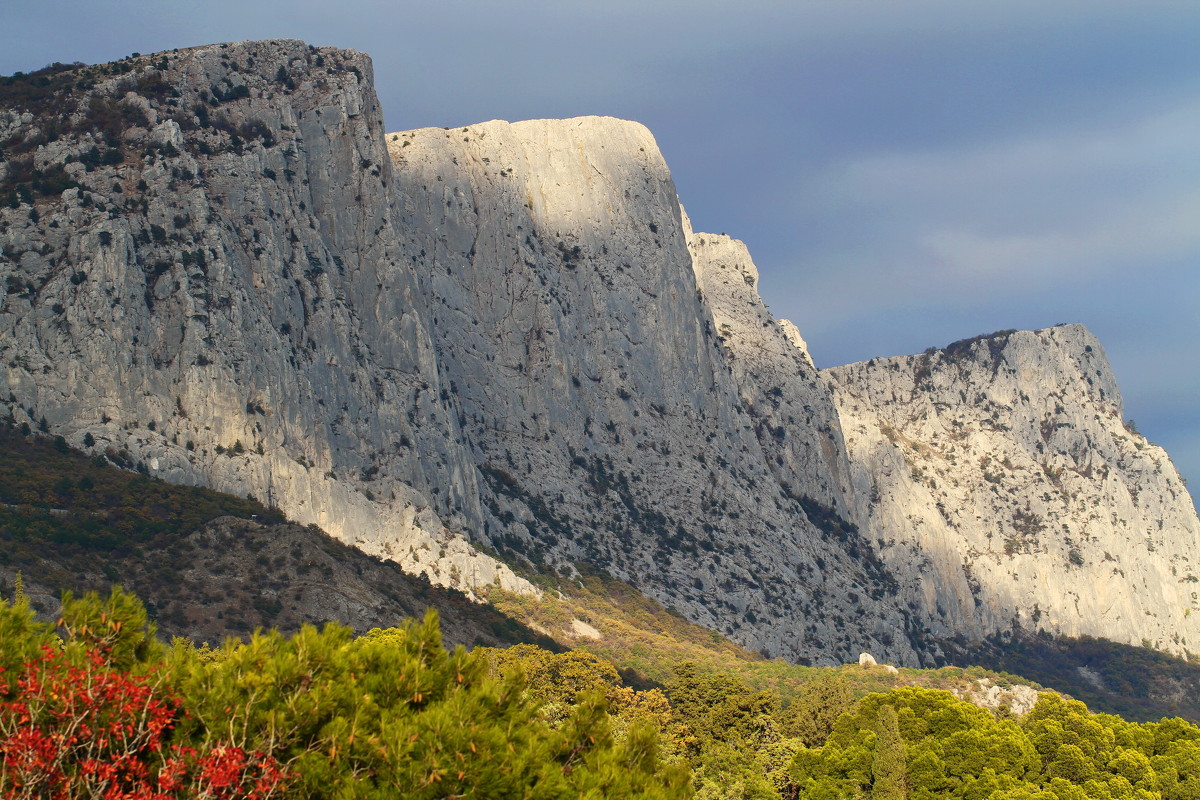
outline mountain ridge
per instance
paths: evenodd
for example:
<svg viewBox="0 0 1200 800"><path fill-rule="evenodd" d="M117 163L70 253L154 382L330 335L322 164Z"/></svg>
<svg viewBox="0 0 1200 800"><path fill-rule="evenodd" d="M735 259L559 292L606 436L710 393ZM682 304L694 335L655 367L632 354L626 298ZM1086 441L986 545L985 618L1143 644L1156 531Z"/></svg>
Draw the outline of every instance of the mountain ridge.
<svg viewBox="0 0 1200 800"><path fill-rule="evenodd" d="M570 574L580 560L599 565L691 619L764 653L833 664L865 650L904 665L938 660L940 637L978 638L1014 627L999 577L1026 553L996 551L988 564L948 555L922 572L906 508L931 525L942 513L907 463L923 440L886 416L895 398L855 401L857 366L816 371L796 327L770 316L757 293L757 273L743 244L692 230L658 148L643 125L606 118L483 124L385 134L366 55L279 40L216 45L148 56L56 77L57 109L9 110L0 117L6 159L0 186L11 198L0 225L6 293L0 311L1 396L10 416L100 453L111 447L156 476L250 493L375 555L465 592L497 582L510 591L536 590L488 552ZM1185 490L1138 437L1119 434L1108 410L1080 439L1055 427L1052 472L1098 441L1110 459L1069 485L1077 497L1057 504L1088 537L1085 565L1117 552L1080 506L1133 483L1121 470L1143 471L1123 519L1140 532L1148 516L1136 498L1150 496L1172 526L1137 577L1147 583L1193 562L1198 534ZM1109 585L1126 587L1119 620L1100 616L1091 632L1183 653L1196 635L1187 585L1170 595L1171 613L1148 622L1138 613L1155 605L1134 582L1109 575ZM888 361L885 385L913 386L958 370L972 387L1011 377L984 338L954 349ZM1034 490L1067 497L1051 479L1017 483L1008 469L972 472L971 499ZM1002 415L1050 401L1028 391L1029 399L976 413L973 397L954 400L961 426L1018 428ZM1111 375L1084 375L1104 385L1074 392L1070 406L1082 415L1117 396ZM1080 620L1038 595L1039 622L1053 633ZM893 471L885 514L873 499L878 457ZM1016 500L1000 538L1040 523ZM1065 557L1053 573L1059 582L1075 567L1066 540L1044 538ZM1034 450L1042 430L1024 417L1025 445ZM937 546L955 554L955 538L943 535ZM999 598L974 604L985 585ZM1030 342L1026 362L1044 361ZM882 424L908 439L889 441Z"/></svg>

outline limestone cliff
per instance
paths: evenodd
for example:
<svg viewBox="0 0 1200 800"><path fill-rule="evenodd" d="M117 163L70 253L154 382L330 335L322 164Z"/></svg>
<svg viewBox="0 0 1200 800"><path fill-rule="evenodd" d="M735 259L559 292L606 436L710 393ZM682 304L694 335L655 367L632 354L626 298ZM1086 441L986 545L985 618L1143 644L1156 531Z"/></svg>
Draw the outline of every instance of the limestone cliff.
<svg viewBox="0 0 1200 800"><path fill-rule="evenodd" d="M208 46L53 74L51 86L0 114L0 141L5 142L4 186L13 192L0 235L6 291L0 311L0 396L17 422L24 420L161 477L258 497L373 554L392 556L439 583L459 584L461 573L519 588L515 575L449 532L480 516L475 470L448 409L414 272L399 250L391 173L367 56L288 40Z"/></svg>
<svg viewBox="0 0 1200 800"><path fill-rule="evenodd" d="M0 88L0 279L0 404L9 416L133 469L258 497L291 515L444 585L534 590L484 550L569 575L580 561L608 570L689 617L767 654L838 664L865 650L904 665L937 656L936 637L977 637L1016 626L1100 635L1182 651L1193 638L1198 527L1185 490L1163 453L1123 427L1118 394L1097 343L1075 326L971 340L919 356L817 371L796 326L773 318L757 294L757 271L740 241L692 231L655 140L642 125L605 118L500 123L384 134L366 56L287 40L207 46L92 67L63 67Z"/></svg>
<svg viewBox="0 0 1200 800"><path fill-rule="evenodd" d="M903 584L902 598L920 613L936 636L962 635L971 639L1014 628L1074 635L1085 634L1182 653L1200 644L1200 528L1187 491L1166 454L1124 423L1121 399L1101 344L1081 325L1068 325L1036 331L1009 331L968 339L914 356L874 360L827 370L849 446L859 519Z"/></svg>
<svg viewBox="0 0 1200 800"><path fill-rule="evenodd" d="M689 244L698 281L713 316L717 334L730 367L743 406L754 421L755 432L767 455L767 466L782 486L827 503L841 515L852 516L848 463L837 411L796 327L787 320L775 320L757 293L758 272L743 243L723 235L689 233Z"/></svg>
<svg viewBox="0 0 1200 800"><path fill-rule="evenodd" d="M843 657L864 643L901 661L915 658L902 617L888 597L890 582L852 526L840 517L848 471L832 405L814 370L772 320L773 344L786 362L731 369L727 318L713 313L754 300L755 325L766 313L739 271L735 285L725 286L718 238L691 234L663 159L649 131L635 123L595 117L510 123L495 121L453 130L427 129L387 135L410 260L422 265L437 351L464 433L486 481L487 539L511 553L567 568L576 560L600 565L692 618L770 654L814 658ZM702 268L692 254L711 248L714 258ZM753 385L758 376L779 378L770 388Z"/></svg>

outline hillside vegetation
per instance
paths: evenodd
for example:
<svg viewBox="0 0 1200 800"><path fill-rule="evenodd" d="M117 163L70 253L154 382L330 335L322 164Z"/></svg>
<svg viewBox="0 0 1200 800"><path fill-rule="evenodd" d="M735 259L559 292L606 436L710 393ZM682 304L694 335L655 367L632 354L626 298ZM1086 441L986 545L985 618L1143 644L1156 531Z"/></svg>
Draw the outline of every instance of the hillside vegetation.
<svg viewBox="0 0 1200 800"><path fill-rule="evenodd" d="M982 680L993 686L1042 685L1087 702L1090 708L1145 722L1170 715L1200 721L1200 666L1155 652L1094 639L1031 638L989 642L971 649L947 646L955 665L932 670L874 667L812 668L768 660L682 618L621 581L581 564L578 576L529 575L545 588L540 598L492 590L485 606L406 574L394 564L369 557L316 530L282 522L279 513L254 501L196 487L175 486L114 465L122 454L88 455L72 450L59 440L0 426L0 590L11 594L12 576L22 571L30 599L47 614L57 614L57 596L62 590L107 592L118 582L142 597L161 634L217 643L229 636L247 636L258 627L295 631L305 622L339 621L360 632L438 609L448 642L505 646L519 641L587 650L615 664L629 684L643 688L668 684L676 664L690 662L701 672L733 674L756 690L770 691L786 703L807 683L840 673L855 696L907 686L941 689L967 697L980 694Z"/></svg>
<svg viewBox="0 0 1200 800"><path fill-rule="evenodd" d="M35 621L24 597L0 604L0 797L102 797L341 798L587 797L598 798L989 798L1186 800L1200 791L1200 729L1179 719L1140 724L1088 711L1082 703L1045 693L1028 714L993 713L938 690L908 687L855 698L843 675L812 683L787 706L772 692L754 691L733 674L699 672L692 663L677 664L665 689L625 686L611 663L581 650L557 654L526 644L504 650L445 650L435 616L355 638L344 626L306 627L289 637L272 630L213 650L178 640L169 648L157 639L137 598L116 591L108 597L65 598L59 627Z"/></svg>
<svg viewBox="0 0 1200 800"><path fill-rule="evenodd" d="M1194 659L1186 661L1149 648L1126 645L1087 636L1075 638L1027 635L1003 640L993 638L953 656L955 663L987 664L994 668L1016 673L1057 689L1087 703L1090 708L1107 711L1136 721L1152 721L1164 716L1177 715L1195 722L1200 720L1200 664Z"/></svg>
<svg viewBox="0 0 1200 800"><path fill-rule="evenodd" d="M493 590L488 599L505 613L573 648L590 651L621 667L626 677L639 685L660 685L670 681L674 665L689 661L702 671L731 673L754 689L769 691L785 702L798 695L807 683L840 675L855 697L908 686L945 690L962 697L977 697L998 686L1004 698L1013 686L1045 687L1085 702L1092 709L1143 722L1174 716L1200 722L1200 666L1159 652L1086 637L1077 638L1038 636L989 641L970 647L947 641L948 665L934 669L876 666L807 667L761 657L700 626L694 625L618 580L590 572L572 579L559 578L547 583L555 588L537 599ZM580 634L579 621L589 628Z"/></svg>
<svg viewBox="0 0 1200 800"><path fill-rule="evenodd" d="M691 623L612 577L583 568L573 577L541 575L542 597L491 592L491 608L429 586L308 528L288 524L254 501L163 483L65 447L62 442L2 429L0 563L35 586L86 590L123 581L153 599L148 609L123 592L55 604L63 625L34 622L28 595L0 610L0 663L6 694L0 700L0 750L6 766L0 797L27 796L31 786L62 786L68 795L118 788L128 796L300 797L469 796L488 786L492 796L564 796L737 798L864 797L1192 798L1200 787L1200 730L1182 719L1140 724L1089 710L1081 702L1046 693L1023 715L1024 679L974 666L919 670L878 666L806 667L765 659ZM979 647L979 661L1001 667L1032 664L1043 683L1084 696L1097 707L1120 704L1139 720L1161 709L1191 710L1189 697L1155 695L1194 665L1101 642L1036 640ZM339 597L391 608L391 616L361 638L345 626L305 627L337 610L313 587L341 585ZM106 750L62 730L114 723L138 702L164 722ZM424 615L427 608L442 608L458 642L515 646L448 652L435 619L396 626L400 617ZM239 633L216 649L179 639L168 649L158 630L214 642ZM276 622L294 632L250 633ZM85 685L105 688L66 702ZM98 778L98 762L117 765Z"/></svg>

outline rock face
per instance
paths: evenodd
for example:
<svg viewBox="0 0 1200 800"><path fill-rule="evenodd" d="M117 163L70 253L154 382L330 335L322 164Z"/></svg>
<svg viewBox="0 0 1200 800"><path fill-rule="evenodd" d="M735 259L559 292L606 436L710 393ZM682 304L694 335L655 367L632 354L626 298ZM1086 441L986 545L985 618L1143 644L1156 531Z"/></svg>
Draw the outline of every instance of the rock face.
<svg viewBox="0 0 1200 800"><path fill-rule="evenodd" d="M920 355L870 361L827 370L849 446L858 518L903 584L901 600L918 609L934 636L962 635L972 639L1015 628L1075 635L1085 634L1182 653L1200 641L1200 529L1187 492L1166 453L1125 424L1120 396L1101 344L1081 325L1068 325L1036 331L1009 331L965 340Z"/></svg>
<svg viewBox="0 0 1200 800"><path fill-rule="evenodd" d="M91 88L64 92L45 108L10 110L0 117L0 140L8 142L5 177L19 208L5 210L2 236L7 293L0 311L0 393L16 421L41 422L74 445L113 450L113 459L171 480L256 496L373 554L395 557L440 584L457 584L461 574L519 589L525 583L448 531L479 517L475 470L447 407L414 268L400 253L387 154L367 56L285 40L200 47L67 73ZM32 205L19 203L23 176L29 174ZM72 186L38 191L56 174Z"/></svg>
<svg viewBox="0 0 1200 800"><path fill-rule="evenodd" d="M767 465L777 482L795 496L806 496L827 504L840 515L849 516L851 507L848 464L837 412L795 325L786 320L775 321L757 293L758 273L743 243L723 235L687 233L697 278L712 314L715 328L738 392L740 403L753 423L755 434L765 452Z"/></svg>
<svg viewBox="0 0 1200 800"><path fill-rule="evenodd" d="M596 117L384 133L366 56L289 41L216 45L50 74L47 87L10 95L0 125L6 160L0 168L0 272L7 282L0 313L0 401L12 418L161 477L255 495L300 520L444 585L535 590L480 547L568 575L582 561L608 570L689 617L767 654L838 664L865 650L902 665L937 656L936 636L975 637L1021 625L1185 648L1198 533L1188 497L1162 453L1122 428L1119 401L1099 348L1082 329L1066 328L961 343L941 352L817 372L795 325L772 318L757 293L757 271L740 241L692 231L652 135L639 124Z"/></svg>
<svg viewBox="0 0 1200 800"><path fill-rule="evenodd" d="M890 602L877 564L830 535L854 536L839 518L848 470L828 392L805 356L766 313L744 273L755 271L739 242L691 233L665 164L650 133L640 125L604 117L558 121L490 122L454 130L428 129L388 135L409 259L423 268L435 345L459 423L484 478L485 538L512 554L566 568L578 560L598 564L696 620L763 652L797 657L870 645L901 659L914 657L901 616ZM763 340L765 322L778 364L767 354L738 358L734 328Z"/></svg>

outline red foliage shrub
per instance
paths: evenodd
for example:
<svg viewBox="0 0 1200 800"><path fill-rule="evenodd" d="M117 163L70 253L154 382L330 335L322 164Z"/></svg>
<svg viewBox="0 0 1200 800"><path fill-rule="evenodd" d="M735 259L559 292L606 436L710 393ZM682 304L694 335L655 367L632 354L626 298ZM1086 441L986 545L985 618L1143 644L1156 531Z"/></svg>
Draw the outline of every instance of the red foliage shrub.
<svg viewBox="0 0 1200 800"><path fill-rule="evenodd" d="M265 800L281 794L289 773L271 757L220 744L200 749L169 741L173 723L183 713L177 700L164 689L160 679L111 669L98 649L89 649L83 664L71 664L65 652L46 645L38 657L26 663L14 696L0 703L0 799L101 797L110 800L165 800L171 797Z"/></svg>

